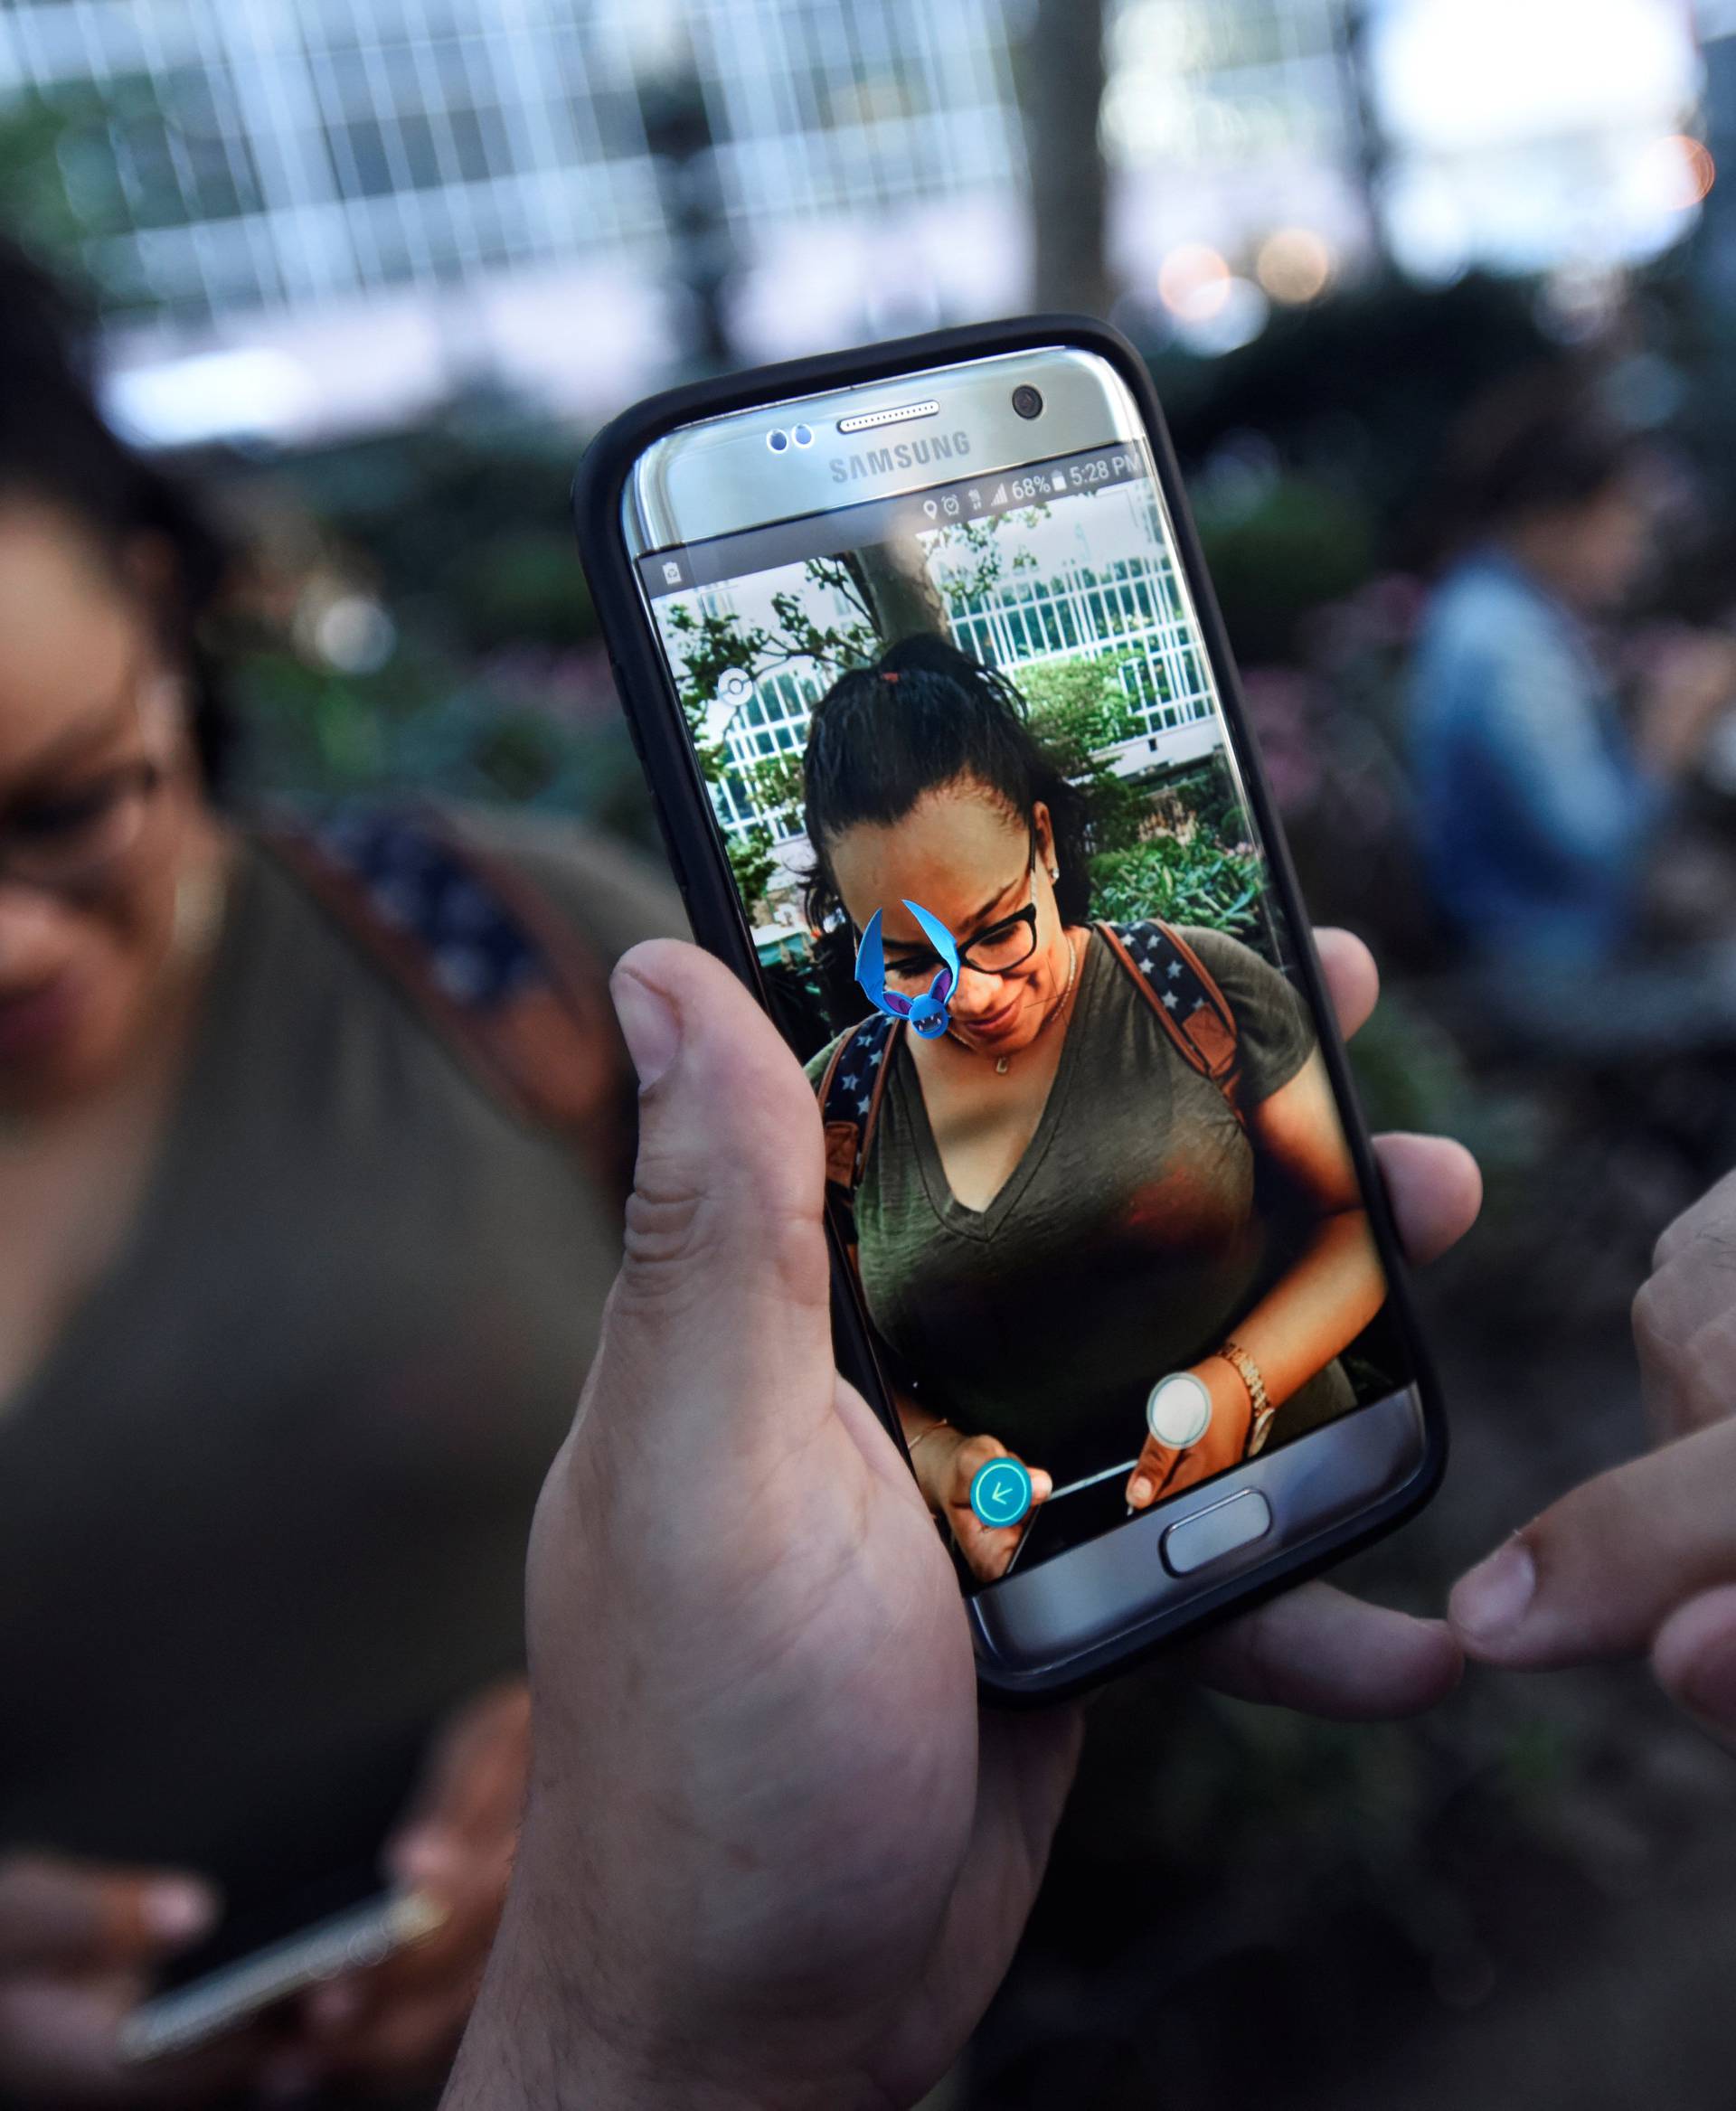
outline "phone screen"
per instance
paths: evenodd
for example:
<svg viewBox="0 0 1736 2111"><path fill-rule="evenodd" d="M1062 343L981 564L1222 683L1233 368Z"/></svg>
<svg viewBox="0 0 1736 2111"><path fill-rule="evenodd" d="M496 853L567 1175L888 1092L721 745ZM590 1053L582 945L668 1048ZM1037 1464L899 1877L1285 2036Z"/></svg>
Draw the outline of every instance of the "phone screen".
<svg viewBox="0 0 1736 2111"><path fill-rule="evenodd" d="M778 1023L807 1069L824 1118L830 1196L925 1495L971 1590L1032 1569L1412 1381L1269 863L1146 446L1126 439L646 552L637 568ZM842 495L852 457L828 438Z"/></svg>

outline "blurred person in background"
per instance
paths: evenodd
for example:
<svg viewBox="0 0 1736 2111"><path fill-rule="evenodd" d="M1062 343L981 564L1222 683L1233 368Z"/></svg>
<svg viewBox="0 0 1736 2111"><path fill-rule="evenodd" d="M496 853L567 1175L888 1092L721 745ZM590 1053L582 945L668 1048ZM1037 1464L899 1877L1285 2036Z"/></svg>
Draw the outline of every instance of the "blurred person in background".
<svg viewBox="0 0 1736 2111"><path fill-rule="evenodd" d="M226 730L199 633L224 577L225 554L182 493L110 436L91 403L72 310L17 252L0 249L0 2099L199 2103L236 2092L420 2087L455 2046L504 1897L527 1764L521 1588L533 1502L590 1362L620 1234L606 1160L505 1098L297 864L220 804ZM422 1887L446 1909L444 1927L398 1962L334 1983L291 2014L200 2059L123 2072L116 2030L163 1964L232 1908L273 1907L338 1871ZM631 1134L601 971L628 943L681 925L667 889L580 831L463 814L451 825L572 961L597 966L592 1132ZM518 1056L571 1055L552 1009L526 1021ZM441 866L452 918L486 920L491 903ZM459 996L476 950L434 963ZM401 889L429 881L426 865L383 875Z"/></svg>
<svg viewBox="0 0 1736 2111"><path fill-rule="evenodd" d="M1580 972L1615 960L1640 934L1647 888L1676 812L1675 789L1693 769L1713 727L1736 701L1736 641L1718 633L1675 636L1624 712L1600 624L1618 617L1656 560L1661 470L1644 443L1607 410L1588 381L1552 372L1525 375L1475 406L1463 424L1440 499L1438 541L1454 554L1427 608L1413 669L1411 740L1427 872L1439 910L1472 957L1514 985L1535 971Z"/></svg>

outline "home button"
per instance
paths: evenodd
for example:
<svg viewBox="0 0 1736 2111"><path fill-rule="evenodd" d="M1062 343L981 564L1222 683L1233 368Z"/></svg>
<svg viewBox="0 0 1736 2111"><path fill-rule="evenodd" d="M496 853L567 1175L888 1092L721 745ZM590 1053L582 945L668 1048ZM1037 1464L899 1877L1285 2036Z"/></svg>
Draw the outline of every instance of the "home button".
<svg viewBox="0 0 1736 2111"><path fill-rule="evenodd" d="M1160 1552L1166 1568L1176 1576L1186 1576L1214 1560L1262 1537L1271 1528L1272 1515L1267 1499L1257 1491L1245 1489L1172 1525L1161 1537Z"/></svg>

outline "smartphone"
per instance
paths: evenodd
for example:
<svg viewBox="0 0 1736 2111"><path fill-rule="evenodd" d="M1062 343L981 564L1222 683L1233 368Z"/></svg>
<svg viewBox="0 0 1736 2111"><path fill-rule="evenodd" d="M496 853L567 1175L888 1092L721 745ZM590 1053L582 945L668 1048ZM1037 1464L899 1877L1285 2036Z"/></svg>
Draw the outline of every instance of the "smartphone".
<svg viewBox="0 0 1736 2111"><path fill-rule="evenodd" d="M122 2061L134 2065L188 2053L232 2031L296 1995L344 1974L376 1966L434 1932L446 1918L446 1909L423 1892L384 1893L144 2003L124 2021L118 2044Z"/></svg>
<svg viewBox="0 0 1736 2111"><path fill-rule="evenodd" d="M1297 1580L1394 1526L1431 1494L1445 1464L1445 1425L1297 889L1147 372L1118 334L1082 318L1041 317L954 331L751 372L656 397L618 418L589 448L574 492L581 552L627 714L697 937L748 982L807 1069L825 1134L839 1358L906 1450L960 1572L984 1692L1013 1701L1077 1691L1188 1628ZM961 1485L967 1436L994 1439L994 1481ZM1032 1468L1056 1492L1028 1508Z"/></svg>

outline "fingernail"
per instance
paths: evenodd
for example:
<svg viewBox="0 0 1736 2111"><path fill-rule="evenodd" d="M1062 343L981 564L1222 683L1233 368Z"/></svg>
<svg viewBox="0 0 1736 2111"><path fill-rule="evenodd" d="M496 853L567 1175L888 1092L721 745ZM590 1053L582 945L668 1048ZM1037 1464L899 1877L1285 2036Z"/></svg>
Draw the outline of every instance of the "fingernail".
<svg viewBox="0 0 1736 2111"><path fill-rule="evenodd" d="M1142 1507L1150 1502L1153 1492L1149 1479L1142 1475L1134 1479L1129 1486L1128 1500L1134 1507Z"/></svg>
<svg viewBox="0 0 1736 2111"><path fill-rule="evenodd" d="M1477 1640L1494 1640L1520 1623L1533 1599L1536 1579L1534 1560L1528 1546L1515 1538L1460 1579L1450 1595L1448 1609L1453 1626Z"/></svg>
<svg viewBox="0 0 1736 2111"><path fill-rule="evenodd" d="M410 1889L438 1883L450 1874L459 1859L459 1851L446 1834L436 1831L423 1831L406 1835L391 1845L386 1855L391 1875L401 1885Z"/></svg>
<svg viewBox="0 0 1736 2111"><path fill-rule="evenodd" d="M631 973L618 973L611 981L611 993L621 1031L642 1091L654 1087L672 1065L680 1045L679 1020L674 1007L657 992Z"/></svg>
<svg viewBox="0 0 1736 2111"><path fill-rule="evenodd" d="M150 1933L166 1942L182 1942L202 1934L212 1926L217 1916L217 1899L208 1888L193 1880L169 1880L153 1884L145 1895L142 1906L143 1918Z"/></svg>

